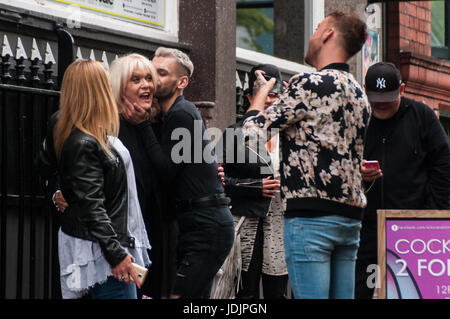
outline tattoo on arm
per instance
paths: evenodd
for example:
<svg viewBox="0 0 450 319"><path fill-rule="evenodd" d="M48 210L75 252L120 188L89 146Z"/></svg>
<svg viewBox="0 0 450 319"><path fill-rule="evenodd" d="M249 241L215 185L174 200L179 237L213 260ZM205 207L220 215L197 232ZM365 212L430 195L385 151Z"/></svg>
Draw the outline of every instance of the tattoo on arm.
<svg viewBox="0 0 450 319"><path fill-rule="evenodd" d="M254 83L253 92L254 93L258 92L266 83L266 81L265 81L259 77L258 77Z"/></svg>

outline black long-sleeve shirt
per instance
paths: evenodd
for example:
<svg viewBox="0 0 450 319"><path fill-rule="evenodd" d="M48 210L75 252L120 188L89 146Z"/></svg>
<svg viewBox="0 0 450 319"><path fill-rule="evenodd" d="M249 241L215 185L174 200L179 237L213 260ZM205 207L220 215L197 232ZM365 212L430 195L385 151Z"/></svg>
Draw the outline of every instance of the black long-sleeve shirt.
<svg viewBox="0 0 450 319"><path fill-rule="evenodd" d="M145 149L164 184L172 185L176 199L181 200L191 199L224 192L222 185L218 176L218 166L209 138L205 133L206 129L200 114L194 105L180 96L175 101L172 106L162 119L161 136L160 143L156 137L149 121L143 122L138 126L142 135Z"/></svg>

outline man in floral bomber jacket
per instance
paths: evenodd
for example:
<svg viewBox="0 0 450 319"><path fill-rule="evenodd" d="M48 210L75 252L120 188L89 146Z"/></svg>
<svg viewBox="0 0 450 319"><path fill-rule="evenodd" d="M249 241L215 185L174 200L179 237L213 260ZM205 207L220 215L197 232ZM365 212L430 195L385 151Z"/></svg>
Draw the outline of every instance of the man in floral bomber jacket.
<svg viewBox="0 0 450 319"><path fill-rule="evenodd" d="M370 116L370 106L365 92L349 72L348 60L360 50L367 36L366 24L353 14L338 12L333 12L320 23L310 40L305 61L316 68L318 72L297 74L291 78L287 89L273 105L264 111L264 100L275 80L266 81L259 71L256 85L259 89L245 117L243 129L250 141L262 135L269 138L273 128L280 129L280 163L282 199L285 206L285 221L284 238L289 278L295 298L353 298L355 263L359 242L362 214L366 201L360 170L363 156L363 139Z"/></svg>

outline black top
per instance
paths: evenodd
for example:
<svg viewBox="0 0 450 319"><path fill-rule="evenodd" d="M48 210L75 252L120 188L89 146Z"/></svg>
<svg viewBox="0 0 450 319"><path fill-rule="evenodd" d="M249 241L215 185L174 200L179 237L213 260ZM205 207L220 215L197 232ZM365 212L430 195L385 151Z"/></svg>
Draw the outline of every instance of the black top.
<svg viewBox="0 0 450 319"><path fill-rule="evenodd" d="M221 160L225 173L225 192L231 199L231 213L236 216L259 217L265 217L268 213L270 203L271 199L263 196L262 191L262 179L271 176L273 177L271 159L264 145L254 149L250 149L250 146L246 145L242 132L242 120L228 127L223 134L220 142L216 145L223 148L223 155L217 150L217 155Z"/></svg>
<svg viewBox="0 0 450 319"><path fill-rule="evenodd" d="M135 175L136 186L140 205L147 232L152 248L149 252L152 263L147 280L146 280L142 289L143 293L157 299L168 294L168 289L172 275L172 243L170 236L175 233L172 225L175 215L173 203L170 199L170 193L163 186L157 173L157 168L151 163L149 155L145 151L144 143L138 126L132 124L121 118L120 125L119 138L129 151L133 164ZM159 139L161 118L157 118L157 124L153 124L154 132Z"/></svg>
<svg viewBox="0 0 450 319"><path fill-rule="evenodd" d="M156 215L160 216L163 209L163 196L158 177L155 170L150 163L150 159L148 155L145 151L143 140L138 127L130 123L123 119L121 119L120 123L119 138L129 151L132 159L135 175L136 184L140 206L147 226L148 225L147 221L151 215ZM158 134L158 129L154 129L157 136ZM151 233L148 235L152 236L150 229L146 229Z"/></svg>
<svg viewBox="0 0 450 319"><path fill-rule="evenodd" d="M450 148L448 139L432 109L422 103L403 97L398 111L395 116L387 120L380 120L372 117L367 133L365 143L364 158L368 160L378 160L383 174L381 178L377 179L367 194L368 203L364 219L376 222L376 209L450 209ZM370 187L371 183L366 183L366 188Z"/></svg>
<svg viewBox="0 0 450 319"><path fill-rule="evenodd" d="M169 187L178 200L186 200L224 192L224 190L218 176L218 165L209 138L205 133L206 129L200 114L194 105L180 96L175 101L172 106L162 119L160 143L156 137L151 123L146 121L138 125L146 151L152 164L157 170L162 182Z"/></svg>

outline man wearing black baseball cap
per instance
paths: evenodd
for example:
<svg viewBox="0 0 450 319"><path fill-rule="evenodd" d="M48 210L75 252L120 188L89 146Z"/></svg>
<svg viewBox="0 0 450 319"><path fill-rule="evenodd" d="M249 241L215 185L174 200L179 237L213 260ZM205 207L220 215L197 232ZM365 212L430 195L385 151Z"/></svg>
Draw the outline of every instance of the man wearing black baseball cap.
<svg viewBox="0 0 450 319"><path fill-rule="evenodd" d="M391 63L381 62L373 65L368 69L365 79L365 87L372 111L372 116L366 135L364 149L364 160L378 160L380 168L368 168L362 165L361 174L366 186L367 205L364 215L356 268L355 297L359 299L372 298L375 284L369 279L375 276L368 269L369 265L377 265L377 219L376 210L381 209L450 209L450 151L449 140L433 110L425 104L404 96L405 87L399 70Z"/></svg>
<svg viewBox="0 0 450 319"><path fill-rule="evenodd" d="M372 65L368 70L365 79L365 85L366 93L371 104L372 111L373 116L379 119L386 119L390 118L396 114L400 105L400 100L404 93L405 89L405 85L402 81L400 71L391 63L382 62Z"/></svg>

